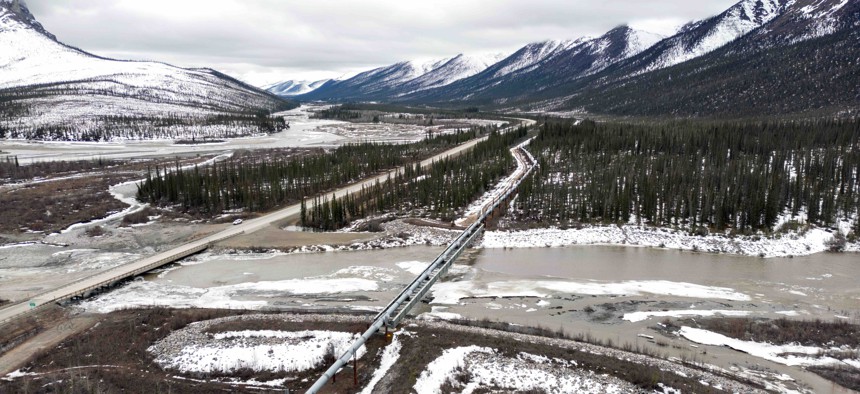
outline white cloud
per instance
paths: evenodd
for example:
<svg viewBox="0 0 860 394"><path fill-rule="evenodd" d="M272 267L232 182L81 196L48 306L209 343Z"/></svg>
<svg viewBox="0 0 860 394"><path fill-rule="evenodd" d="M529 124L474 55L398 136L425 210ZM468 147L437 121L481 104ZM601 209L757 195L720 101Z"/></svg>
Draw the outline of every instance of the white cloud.
<svg viewBox="0 0 860 394"><path fill-rule="evenodd" d="M303 1L263 0L28 0L29 7L45 27L67 43L101 55L135 59L152 59L190 67L212 67L259 85L293 77L310 78L330 77L413 58L442 57L465 53L512 52L528 42L598 35L624 22L664 34L668 26L716 14L732 5L734 0L608 0L599 2L588 0L467 0L408 1L386 0L325 0Z"/></svg>

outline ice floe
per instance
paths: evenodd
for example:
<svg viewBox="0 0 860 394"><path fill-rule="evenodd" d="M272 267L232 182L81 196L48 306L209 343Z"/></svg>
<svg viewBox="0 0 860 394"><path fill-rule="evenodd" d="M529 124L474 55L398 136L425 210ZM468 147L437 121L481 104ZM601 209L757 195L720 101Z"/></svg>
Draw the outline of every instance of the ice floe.
<svg viewBox="0 0 860 394"><path fill-rule="evenodd" d="M693 342L705 345L718 346L724 346L764 359L781 364L792 366L841 365L860 363L860 360L840 360L824 355L826 349L811 346L791 345L776 345L765 343L746 341L728 337L714 332L685 326L679 331L679 335Z"/></svg>
<svg viewBox="0 0 860 394"><path fill-rule="evenodd" d="M432 290L434 304L457 304L464 298L528 297L535 297L544 298L552 294L561 293L565 294L633 296L647 294L705 299L720 299L736 301L747 301L752 300L749 296L730 288L706 286L688 283L665 281L635 281L613 282L546 280L531 281L525 280L512 280L482 284L471 281L449 282L437 283Z"/></svg>

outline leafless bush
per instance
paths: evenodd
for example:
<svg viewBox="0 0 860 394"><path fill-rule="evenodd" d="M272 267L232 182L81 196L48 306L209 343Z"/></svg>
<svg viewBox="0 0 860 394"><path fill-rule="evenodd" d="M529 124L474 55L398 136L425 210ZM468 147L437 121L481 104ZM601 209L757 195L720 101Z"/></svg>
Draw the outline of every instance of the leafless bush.
<svg viewBox="0 0 860 394"><path fill-rule="evenodd" d="M144 224L149 222L149 217L154 215L154 209L147 207L140 211L124 216L122 222L122 226L130 226L136 224Z"/></svg>
<svg viewBox="0 0 860 394"><path fill-rule="evenodd" d="M828 249L828 251L836 253L842 252L844 251L848 241L846 237L840 231L836 231L836 233L832 239L828 241L826 245Z"/></svg>
<svg viewBox="0 0 860 394"><path fill-rule="evenodd" d="M85 231L86 235L90 237L97 237L102 236L106 234L106 232L103 227L102 227L98 225L90 227Z"/></svg>
<svg viewBox="0 0 860 394"><path fill-rule="evenodd" d="M860 391L860 369L858 369L847 367L825 366L817 366L813 367L808 367L809 370L825 378L851 390Z"/></svg>
<svg viewBox="0 0 860 394"><path fill-rule="evenodd" d="M759 320L744 318L725 318L723 319L708 319L700 322L703 328L735 338L751 341L764 341L779 344L799 343L806 346L830 347L835 346L846 346L854 348L860 347L860 327L843 321L826 322L821 320L805 321L790 320L785 318L774 320Z"/></svg>

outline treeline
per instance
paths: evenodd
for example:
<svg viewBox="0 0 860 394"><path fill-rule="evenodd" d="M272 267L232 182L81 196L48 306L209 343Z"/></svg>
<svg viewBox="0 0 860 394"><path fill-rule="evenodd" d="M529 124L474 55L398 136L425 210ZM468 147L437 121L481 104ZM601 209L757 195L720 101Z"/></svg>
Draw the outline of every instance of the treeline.
<svg viewBox="0 0 860 394"><path fill-rule="evenodd" d="M329 108L314 112L312 115L313 118L322 119L326 119L346 121L361 119L363 115L361 111L353 105L346 105L333 106Z"/></svg>
<svg viewBox="0 0 860 394"><path fill-rule="evenodd" d="M418 165L408 166L404 172L351 195L316 198L310 205L302 201L301 220L302 226L324 230L334 230L344 227L354 220L381 213L395 213L399 215L429 215L451 222L460 211L491 188L494 183L511 172L515 166L515 161L509 151L510 147L528 133L527 128L522 127L507 133L492 132L487 139L462 155L436 162L426 169Z"/></svg>
<svg viewBox="0 0 860 394"><path fill-rule="evenodd" d="M370 121L374 116L380 117L386 114L410 114L419 116L429 119L433 118L442 119L471 119L476 118L492 120L504 120L505 118L500 115L493 113L481 112L478 107L470 107L458 109L419 108L400 105L386 104L346 103L315 112L312 117L322 119L330 119L355 122L364 121Z"/></svg>
<svg viewBox="0 0 860 394"><path fill-rule="evenodd" d="M769 231L775 227L781 214L806 214L810 224L833 227L841 219L854 218L855 231L860 232L856 221L860 201L860 121L822 121L800 123L701 123L679 122L647 125L583 122L577 125L567 122L548 122L529 148L541 164L535 176L523 182L516 206L520 220L557 224L584 223L639 223L658 226L677 226L690 229L733 230L737 232Z"/></svg>
<svg viewBox="0 0 860 394"><path fill-rule="evenodd" d="M245 158L241 160L230 159L210 166L181 169L178 164L170 171L158 167L149 172L145 181L139 186L138 199L161 206L177 206L187 212L218 214L227 210L265 211L351 183L432 155L474 138L478 133L487 133L492 130L483 128L436 136L416 143L400 145L371 143L344 145L328 153L297 158Z"/></svg>
<svg viewBox="0 0 860 394"><path fill-rule="evenodd" d="M122 90L98 89L75 85L70 82L0 89L0 138L54 141L99 141L186 138L236 138L262 133L272 133L284 130L287 125L283 117L271 116L272 113L297 107L296 102L279 100L239 101L242 106L211 96L209 102L189 109L189 103L178 100L170 94L152 90L130 92ZM99 114L90 113L88 107L101 108L115 100L132 99L141 101L138 113L150 115ZM50 105L53 100L61 100L64 105L57 109ZM172 105L177 112L169 112L162 109L161 105ZM59 99L70 96L69 100ZM53 121L62 118L66 121Z"/></svg>
<svg viewBox="0 0 860 394"><path fill-rule="evenodd" d="M0 159L0 180L19 180L30 179L58 174L91 170L103 169L118 165L119 161L98 158L90 160L66 161L55 161L35 162L25 165L21 165L17 156L5 156Z"/></svg>
<svg viewBox="0 0 860 394"><path fill-rule="evenodd" d="M20 125L6 129L0 122L0 138L9 138L54 141L85 141L89 142L110 141L120 139L166 139L178 137L203 139L210 138L233 138L262 133L275 133L285 130L287 126L284 118L279 116L270 116L268 111L263 110L253 113L220 114L205 116L195 116L172 114L161 116L137 116L115 115L95 117L86 122L44 125ZM17 123L15 119L7 119L6 124Z"/></svg>

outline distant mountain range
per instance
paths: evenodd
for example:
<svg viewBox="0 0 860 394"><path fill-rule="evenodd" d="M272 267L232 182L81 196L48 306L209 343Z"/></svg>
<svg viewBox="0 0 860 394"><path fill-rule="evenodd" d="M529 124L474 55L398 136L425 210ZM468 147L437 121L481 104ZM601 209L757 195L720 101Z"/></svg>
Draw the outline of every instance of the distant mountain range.
<svg viewBox="0 0 860 394"><path fill-rule="evenodd" d="M264 87L265 90L282 97L290 97L309 93L317 89L331 80L326 78L325 80L313 81L296 81L292 80L281 82Z"/></svg>
<svg viewBox="0 0 860 394"><path fill-rule="evenodd" d="M448 85L456 81L472 76L481 72L505 57L501 54L477 56L469 56L461 54L451 58L437 59L422 61L406 61L360 73L351 78L340 80L332 80L303 95L304 99L323 100L363 100L386 99L393 97L399 97L418 92Z"/></svg>
<svg viewBox="0 0 860 394"><path fill-rule="evenodd" d="M293 107L292 103L211 69L185 69L155 62L120 61L97 56L64 44L45 30L20 0L0 0L0 120L0 138L55 140L120 140L127 139L229 137L259 133L269 126L263 116L270 111Z"/></svg>
<svg viewBox="0 0 860 394"><path fill-rule="evenodd" d="M508 111L562 112L646 116L721 117L749 117L793 114L804 115L857 115L860 110L860 6L860 0L743 0L719 15L687 24L669 38L620 26L597 38L531 43L507 57L477 61L464 55L430 62L402 62L361 73L352 78L327 82L312 91L296 96L298 100L319 100L335 102L372 101L457 107L473 106Z"/></svg>

